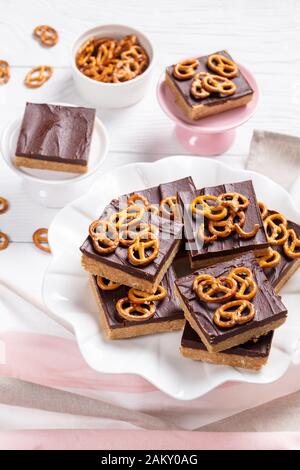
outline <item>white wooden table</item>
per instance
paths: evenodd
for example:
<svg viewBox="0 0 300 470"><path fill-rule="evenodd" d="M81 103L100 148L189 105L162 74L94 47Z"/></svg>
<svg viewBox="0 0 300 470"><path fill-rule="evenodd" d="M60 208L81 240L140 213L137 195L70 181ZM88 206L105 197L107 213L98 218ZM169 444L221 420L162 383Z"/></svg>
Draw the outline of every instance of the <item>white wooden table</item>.
<svg viewBox="0 0 300 470"><path fill-rule="evenodd" d="M264 129L299 135L300 113L300 2L296 0L251 0L184 0L150 0L122 0L26 0L0 0L0 59L6 59L11 65L11 79L7 85L0 87L0 131L24 110L25 101L46 102L68 102L76 104L84 104L73 87L70 69L70 48L75 36L94 25L109 23L124 23L145 31L154 42L157 59L150 91L142 101L133 107L119 110L97 110L98 114L107 127L110 137L110 150L102 171L107 171L117 166L136 161L152 161L172 155L186 153L174 137L172 123L161 110L156 99L155 90L157 81L165 66L176 61L179 57L195 55L200 52L211 52L226 48L239 61L247 66L255 75L261 91L261 100L255 116L240 129L233 147L224 155L216 158L238 168L244 167L253 129ZM48 257L37 251L30 242L33 231L40 226L48 226L57 210L41 209L24 194L19 180L0 159L0 194L11 200L11 210L0 219L0 229L9 234L13 242L8 249L0 253L0 277L21 285L39 299L43 272L48 262ZM54 66L54 75L42 88L31 90L22 85L25 75L31 66L46 64ZM32 31L37 24L49 24L58 30L60 37L59 43L52 49L42 48L32 37ZM37 268L28 275L28 266L34 254ZM13 260L18 259L17 267Z"/></svg>

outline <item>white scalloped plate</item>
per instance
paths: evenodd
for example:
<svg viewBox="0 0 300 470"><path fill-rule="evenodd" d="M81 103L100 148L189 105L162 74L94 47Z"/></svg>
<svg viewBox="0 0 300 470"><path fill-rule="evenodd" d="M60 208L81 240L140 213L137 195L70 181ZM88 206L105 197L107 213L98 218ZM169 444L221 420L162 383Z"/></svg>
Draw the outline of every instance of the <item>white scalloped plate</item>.
<svg viewBox="0 0 300 470"><path fill-rule="evenodd" d="M180 332L162 334L120 341L108 341L102 336L97 319L97 308L88 284L88 277L80 265L80 253L79 248L86 236L90 222L99 216L105 205L113 198L122 194L191 175L197 187L209 186L252 178L258 198L266 202L269 207L283 211L288 218L300 223L300 214L296 209L288 193L275 183L262 175L249 171L235 170L212 159L199 158L184 156L175 156L152 163L138 163L120 167L100 177L88 193L61 210L55 218L50 228L49 237L53 258L45 277L43 289L44 300L51 316L75 333L82 355L90 366L99 372L119 374L136 374L142 376L167 394L178 399L189 400L201 396L226 381L237 381L255 383L270 383L281 377L298 354L300 331L299 305L300 299L300 271L291 279L282 292L283 300L289 311L288 322L276 332L268 364L259 373L225 366L211 365L186 359L179 354Z"/></svg>

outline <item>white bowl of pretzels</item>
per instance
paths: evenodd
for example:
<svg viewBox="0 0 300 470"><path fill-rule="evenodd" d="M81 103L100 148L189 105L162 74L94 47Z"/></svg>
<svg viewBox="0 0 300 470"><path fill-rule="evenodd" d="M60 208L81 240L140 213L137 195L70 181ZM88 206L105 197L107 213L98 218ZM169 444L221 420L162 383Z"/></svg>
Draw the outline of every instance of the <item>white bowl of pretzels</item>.
<svg viewBox="0 0 300 470"><path fill-rule="evenodd" d="M75 41L72 48L72 71L75 84L78 91L82 98L96 107L119 108L132 105L139 101L145 94L150 77L153 64L153 47L149 39L141 32L133 28L123 25L103 25L91 29L80 35Z"/></svg>

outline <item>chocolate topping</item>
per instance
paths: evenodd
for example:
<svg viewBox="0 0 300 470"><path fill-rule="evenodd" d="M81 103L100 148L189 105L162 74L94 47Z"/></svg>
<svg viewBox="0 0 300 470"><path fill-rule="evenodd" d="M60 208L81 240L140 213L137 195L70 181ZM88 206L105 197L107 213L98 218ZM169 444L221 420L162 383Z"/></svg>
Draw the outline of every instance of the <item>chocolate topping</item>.
<svg viewBox="0 0 300 470"><path fill-rule="evenodd" d="M255 249L263 249L269 246L254 191L253 185L251 180L241 182L221 185L194 191L192 193L182 192L178 192L179 201L184 212L184 233L187 243L191 260L194 261L201 259L205 259L219 255L227 255L244 252ZM260 228L255 236L248 239L244 239L240 237L234 232L226 238L218 238L215 242L203 244L197 235L199 225L203 220L197 220L192 217L189 207L194 198L199 195L208 194L216 196L227 192L237 192L242 194L250 199L250 204L245 211L246 219L243 228L246 232L253 229L254 224L259 224Z"/></svg>
<svg viewBox="0 0 300 470"><path fill-rule="evenodd" d="M112 291L104 291L97 287L98 298L105 313L108 325L111 329L115 328L119 328L124 326L129 327L149 323L174 320L183 318L183 313L179 306L179 305L174 294L173 288L175 279L175 274L172 266L167 272L163 279L161 284L167 290L167 296L159 302L155 302L156 307L156 311L153 317L146 321L140 321L138 322L125 320L119 316L116 310L115 305L119 299L127 296L129 288L125 286L121 286L117 289Z"/></svg>
<svg viewBox="0 0 300 470"><path fill-rule="evenodd" d="M177 240L182 238L182 224L171 221L165 221L157 216L151 215L149 221L149 213L146 213L141 222L150 222L159 227L159 233L160 247L158 256L148 265L140 267L131 265L128 260L126 248L119 246L114 253L107 255L101 255L95 251L89 236L80 248L83 254L108 265L116 267L124 271L154 282L161 268L167 260ZM153 204L159 204L160 200L168 195L176 194L179 188L184 188L187 190L191 190L195 187L190 177L170 183L163 184L152 188L134 192L145 196ZM118 212L119 208L127 205L127 194L117 199L113 200L104 210L100 218L106 219L110 217L114 212Z"/></svg>
<svg viewBox="0 0 300 470"><path fill-rule="evenodd" d="M272 246L272 248L280 253L281 257L279 264L276 267L264 269L264 273L274 288L281 280L294 265L295 263L299 263L299 259L292 259L285 255L282 245L276 246ZM293 229L298 237L300 237L300 225L297 224L291 221L288 221L288 228ZM269 215L277 212L269 209L268 213Z"/></svg>
<svg viewBox="0 0 300 470"><path fill-rule="evenodd" d="M266 335L262 336L256 341L251 340L241 345L222 351L221 354L227 354L244 356L253 357L268 357L269 355L273 337L273 330ZM188 348L207 351L205 346L198 335L188 322L186 322L181 341L181 345Z"/></svg>
<svg viewBox="0 0 300 470"><path fill-rule="evenodd" d="M34 159L61 162L82 165L87 165L95 116L95 109L80 107L73 107L45 104L27 103L24 114L16 149L16 155Z"/></svg>
<svg viewBox="0 0 300 470"><path fill-rule="evenodd" d="M235 336L243 332L269 323L283 318L287 315L287 310L281 301L281 297L276 294L259 265L253 253L248 253L229 261L217 264L197 271L191 275L178 279L175 281L184 303L190 312L192 316L210 344L216 344L230 337ZM214 313L220 304L210 303L200 301L196 294L192 289L193 280L197 274L209 274L215 277L226 275L235 267L242 266L248 267L252 272L253 276L258 288L255 296L251 301L255 307L256 313L253 319L247 323L241 325L237 325L231 328L225 329L219 327L214 323L213 318Z"/></svg>
<svg viewBox="0 0 300 470"><path fill-rule="evenodd" d="M173 65L166 68L166 72L169 76L185 100L191 107L199 105L211 106L217 103L224 102L237 99L247 95L253 94L253 90L246 79L240 71L239 71L237 76L231 79L236 86L236 90L234 94L229 96L221 95L214 93L203 99L195 99L190 92L193 78L182 81L175 78L173 74ZM207 67L207 60L208 56L203 56L196 59L199 61L199 65L195 71L195 74L201 72L206 72L217 75L218 74ZM222 55L232 60L231 56L225 50L214 53Z"/></svg>

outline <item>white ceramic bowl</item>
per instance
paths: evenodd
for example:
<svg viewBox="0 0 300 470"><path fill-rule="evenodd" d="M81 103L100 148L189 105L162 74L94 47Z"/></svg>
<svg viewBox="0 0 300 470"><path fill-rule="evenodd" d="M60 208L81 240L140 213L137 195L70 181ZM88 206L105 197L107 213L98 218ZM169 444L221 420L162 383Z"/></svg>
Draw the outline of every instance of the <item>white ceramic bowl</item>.
<svg viewBox="0 0 300 470"><path fill-rule="evenodd" d="M107 154L108 148L108 136L105 128L100 119L96 117L93 132L89 157L88 169L87 173L81 174L25 168L16 166L13 161L15 154L16 145L21 125L21 116L8 125L4 130L1 136L1 152L4 160L11 170L15 172L22 179L25 190L32 199L45 206L60 208L82 195L89 189L101 170L101 166ZM59 105L73 106L72 104L64 103L54 103Z"/></svg>
<svg viewBox="0 0 300 470"><path fill-rule="evenodd" d="M111 24L109 25L98 26L91 29L80 35L75 41L72 47L72 72L75 84L79 93L83 99L95 107L118 108L129 106L134 104L140 100L145 95L151 74L153 63L153 47L147 36L138 30L124 25ZM75 60L76 54L81 45L91 38L100 37L112 37L118 39L131 34L136 35L140 44L146 51L149 57L149 66L142 74L133 79L126 82L118 83L101 83L86 76L77 68Z"/></svg>

